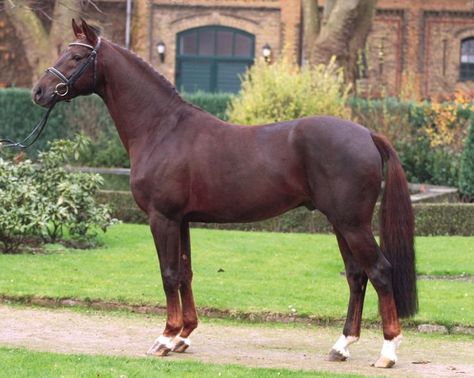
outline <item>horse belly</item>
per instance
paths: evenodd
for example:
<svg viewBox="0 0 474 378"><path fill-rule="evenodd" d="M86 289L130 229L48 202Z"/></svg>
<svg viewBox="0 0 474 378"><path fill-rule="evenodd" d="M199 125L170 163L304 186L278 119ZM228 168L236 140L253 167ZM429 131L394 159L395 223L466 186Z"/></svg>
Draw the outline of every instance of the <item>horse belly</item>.
<svg viewBox="0 0 474 378"><path fill-rule="evenodd" d="M249 222L264 220L281 214L285 212L308 202L309 198L295 180L291 183L283 181L272 181L264 177L259 177L259 180L250 180L251 182L244 183L240 182L208 189L206 194L193 192L194 200L194 204L187 217L190 221L194 221L224 223Z"/></svg>

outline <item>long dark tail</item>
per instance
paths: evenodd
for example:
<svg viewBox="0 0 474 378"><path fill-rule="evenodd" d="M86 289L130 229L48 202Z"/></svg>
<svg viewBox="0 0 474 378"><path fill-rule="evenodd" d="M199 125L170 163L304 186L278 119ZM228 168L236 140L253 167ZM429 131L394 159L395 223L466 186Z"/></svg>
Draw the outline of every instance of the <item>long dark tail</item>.
<svg viewBox="0 0 474 378"><path fill-rule="evenodd" d="M380 235L381 245L381 250L392 266L392 282L397 310L399 317L411 317L418 311L414 242L414 217L406 177L395 149L386 138L381 135L372 133L372 138L384 161L387 165L385 187L381 207Z"/></svg>

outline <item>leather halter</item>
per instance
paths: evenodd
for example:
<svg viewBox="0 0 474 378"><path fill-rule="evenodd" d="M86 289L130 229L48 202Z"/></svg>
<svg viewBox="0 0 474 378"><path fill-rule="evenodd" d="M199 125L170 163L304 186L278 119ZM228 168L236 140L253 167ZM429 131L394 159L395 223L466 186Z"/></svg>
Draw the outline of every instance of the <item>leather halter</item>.
<svg viewBox="0 0 474 378"><path fill-rule="evenodd" d="M69 46L80 46L85 47L91 50L91 52L88 57L86 61L68 78L60 71L54 67L49 67L46 72L50 73L57 77L61 82L56 85L54 93L55 94L61 97L63 97L67 95L74 84L83 74L89 66L90 64L94 63L93 70L93 83L92 90L95 89L96 83L96 74L97 60L96 60L98 48L100 47L101 40L99 36L97 43L95 47L91 45L79 42L74 42L69 44Z"/></svg>

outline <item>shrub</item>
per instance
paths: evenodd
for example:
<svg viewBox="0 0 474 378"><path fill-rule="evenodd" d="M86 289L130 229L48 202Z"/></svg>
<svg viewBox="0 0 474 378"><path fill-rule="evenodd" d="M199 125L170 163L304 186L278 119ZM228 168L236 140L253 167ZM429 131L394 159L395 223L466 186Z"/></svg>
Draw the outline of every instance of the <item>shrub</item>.
<svg viewBox="0 0 474 378"><path fill-rule="evenodd" d="M466 98L462 92L457 92L453 101L445 102L441 103L436 101L432 101L429 107L425 108L426 117L423 131L430 141L431 147L436 147L440 146L451 151L458 153L462 151L464 143L470 123L469 115L472 113L473 107L472 103Z"/></svg>
<svg viewBox="0 0 474 378"><path fill-rule="evenodd" d="M388 97L381 99L365 99L353 97L349 99L348 103L351 108L352 119L370 129L383 134L387 137L394 143L403 143L410 142L416 134L417 128L413 123L413 115L418 109L423 106L412 101L401 101L397 98L393 97Z"/></svg>
<svg viewBox="0 0 474 378"><path fill-rule="evenodd" d="M427 183L437 185L443 185L457 187L459 174L459 154L448 150L442 146L432 147L428 138L424 136L419 136L410 142L400 143L396 143L398 153L407 177L408 181L414 183Z"/></svg>
<svg viewBox="0 0 474 378"><path fill-rule="evenodd" d="M19 164L15 164L5 161L0 157L0 250L5 253L14 253L27 238L35 235L39 236L39 229L46 225L46 219L43 212L43 206L42 199L34 182L34 168L30 160Z"/></svg>
<svg viewBox="0 0 474 378"><path fill-rule="evenodd" d="M232 98L229 104L228 116L231 122L249 125L284 121L310 115L331 115L346 118L350 117L349 109L345 106L350 87L344 83L342 70L337 68L334 59L327 65L321 65L299 68L284 60L280 60L271 65L261 62L256 63L243 75L241 90L238 96Z"/></svg>
<svg viewBox="0 0 474 378"><path fill-rule="evenodd" d="M470 202L474 202L474 116L471 121L471 125L469 131L468 136L465 142L465 147L461 159L460 177L459 184L459 188L461 195L463 199Z"/></svg>
<svg viewBox="0 0 474 378"><path fill-rule="evenodd" d="M3 252L14 252L31 237L40 237L45 242L53 242L59 240L66 228L72 237L93 241L95 236L94 230L98 227L104 231L115 221L111 218L109 207L105 205L97 205L95 197L102 183L102 178L98 175L67 172L64 166L72 157L78 158L79 152L86 147L87 142L84 137L78 137L73 140L58 140L51 143L49 151L40 153L38 157L38 164L33 164L31 160L13 161L9 162L0 158L0 198L2 205L0 212L0 247Z"/></svg>
<svg viewBox="0 0 474 378"><path fill-rule="evenodd" d="M403 166L410 182L452 186L457 187L459 181L460 159L462 148L462 142L466 135L469 118L473 112L472 104L459 92L452 101L441 103L435 101L431 102L400 101L396 98L388 98L371 100L356 98L351 98L349 102L354 119L370 129L383 133L396 145Z"/></svg>

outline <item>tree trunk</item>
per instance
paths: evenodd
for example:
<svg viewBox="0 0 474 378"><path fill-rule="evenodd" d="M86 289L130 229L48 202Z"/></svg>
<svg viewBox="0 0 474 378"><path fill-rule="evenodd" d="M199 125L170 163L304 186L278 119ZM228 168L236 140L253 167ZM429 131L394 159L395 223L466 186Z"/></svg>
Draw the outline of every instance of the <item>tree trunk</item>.
<svg viewBox="0 0 474 378"><path fill-rule="evenodd" d="M318 0L302 0L303 24L303 64L307 64L311 62L311 60L314 55L314 51L315 41L319 33L321 24L321 20L320 18Z"/></svg>
<svg viewBox="0 0 474 378"><path fill-rule="evenodd" d="M48 39L48 35L41 22L33 11L29 7L25 6L24 2L16 1L13 4L6 2L4 7L5 11L13 25L18 36L22 40L28 62L33 72L32 75L34 82L43 73L45 68L51 61L52 49Z"/></svg>
<svg viewBox="0 0 474 378"><path fill-rule="evenodd" d="M376 3L377 0L326 0L321 30L314 44L311 60L312 64L327 63L334 55L339 66L344 68L346 80L355 84L357 69L357 62L358 52L363 49L371 26Z"/></svg>
<svg viewBox="0 0 474 378"><path fill-rule="evenodd" d="M54 58L63 50L68 43L74 39L74 36L71 27L71 21L74 17L78 21L81 15L81 0L76 0L72 1L56 0L53 15L53 20L49 36L49 42L54 50L55 53Z"/></svg>
<svg viewBox="0 0 474 378"><path fill-rule="evenodd" d="M71 24L71 19L80 15L81 6L79 0L71 1L56 1L52 17L53 20L50 32L47 32L37 15L25 0L13 0L5 2L4 9L9 19L12 23L18 36L22 41L28 62L32 70L32 76L33 82L37 80L56 57L63 47L61 42L66 36L71 34L72 41Z"/></svg>

